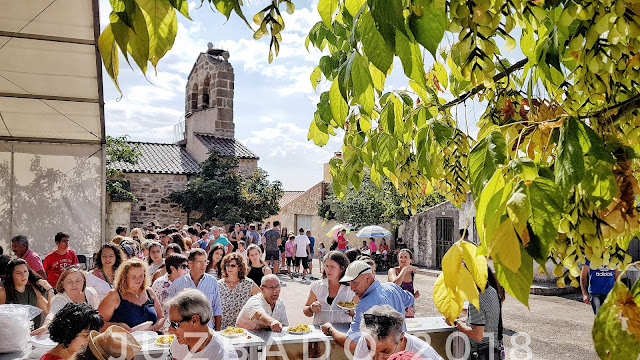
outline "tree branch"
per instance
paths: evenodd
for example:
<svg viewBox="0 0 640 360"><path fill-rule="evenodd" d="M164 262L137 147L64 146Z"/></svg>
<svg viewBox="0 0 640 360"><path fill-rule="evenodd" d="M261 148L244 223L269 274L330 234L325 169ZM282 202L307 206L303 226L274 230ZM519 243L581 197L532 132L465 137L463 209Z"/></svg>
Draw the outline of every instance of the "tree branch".
<svg viewBox="0 0 640 360"><path fill-rule="evenodd" d="M484 84L481 84L472 89L472 90L461 95L457 98L440 106L440 110L444 110L459 104L467 100L467 99L485 89ZM498 81L508 76L515 71L520 69L526 65L528 61L528 57L515 63L508 68L504 71L495 75L493 78L494 82Z"/></svg>
<svg viewBox="0 0 640 360"><path fill-rule="evenodd" d="M594 113L585 115L580 117L581 119L586 118L596 118L602 116L608 112L617 109L621 109L618 113L612 116L608 124L615 124L618 120L632 111L640 107L640 94L638 94L624 101L606 108L600 109Z"/></svg>

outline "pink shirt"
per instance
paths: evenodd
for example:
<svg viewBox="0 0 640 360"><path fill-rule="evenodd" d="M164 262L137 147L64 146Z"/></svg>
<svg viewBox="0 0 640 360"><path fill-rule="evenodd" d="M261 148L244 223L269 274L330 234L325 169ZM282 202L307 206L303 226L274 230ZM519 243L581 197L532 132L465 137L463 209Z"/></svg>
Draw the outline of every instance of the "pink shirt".
<svg viewBox="0 0 640 360"><path fill-rule="evenodd" d="M372 241L369 243L369 247L371 254L376 253L376 245L374 241Z"/></svg>
<svg viewBox="0 0 640 360"><path fill-rule="evenodd" d="M291 241L287 241L285 245L285 256L288 257L293 257L294 255L294 250L295 242Z"/></svg>
<svg viewBox="0 0 640 360"><path fill-rule="evenodd" d="M38 254L31 250L32 249L28 249L25 253L21 258L25 260L33 272L43 271L43 267L42 262Z"/></svg>

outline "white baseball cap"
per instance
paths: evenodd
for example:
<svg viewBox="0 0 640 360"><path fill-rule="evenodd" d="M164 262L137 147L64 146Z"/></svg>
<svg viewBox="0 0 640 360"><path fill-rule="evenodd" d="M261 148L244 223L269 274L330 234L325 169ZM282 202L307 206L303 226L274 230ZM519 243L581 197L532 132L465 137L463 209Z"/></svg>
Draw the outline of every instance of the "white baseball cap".
<svg viewBox="0 0 640 360"><path fill-rule="evenodd" d="M372 268L365 262L360 260L356 260L349 265L346 270L344 276L340 279L339 283L346 283L350 282L354 280L363 274L372 274Z"/></svg>

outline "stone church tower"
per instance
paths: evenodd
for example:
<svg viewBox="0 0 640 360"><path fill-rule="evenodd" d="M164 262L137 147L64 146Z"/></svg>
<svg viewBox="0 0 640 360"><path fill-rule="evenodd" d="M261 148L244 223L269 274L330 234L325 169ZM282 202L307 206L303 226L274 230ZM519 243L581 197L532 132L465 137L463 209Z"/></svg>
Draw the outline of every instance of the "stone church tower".
<svg viewBox="0 0 640 360"><path fill-rule="evenodd" d="M199 55L188 77L185 94L185 142L186 150L200 163L207 159L209 151L217 150L223 155L229 155L236 156L239 160L239 172L247 175L253 173L257 166L257 156L234 138L235 132L235 127L233 115L234 89L234 70L228 60L230 55L227 51L216 49L209 42L207 51Z"/></svg>

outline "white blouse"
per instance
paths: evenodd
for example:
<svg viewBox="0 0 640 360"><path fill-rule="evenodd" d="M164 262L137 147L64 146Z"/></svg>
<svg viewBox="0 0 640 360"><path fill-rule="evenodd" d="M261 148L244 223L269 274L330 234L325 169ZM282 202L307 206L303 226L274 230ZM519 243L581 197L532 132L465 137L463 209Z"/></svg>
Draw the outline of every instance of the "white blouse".
<svg viewBox="0 0 640 360"><path fill-rule="evenodd" d="M315 325L320 325L327 322L334 323L350 323L352 320L351 316L345 310L338 307L337 303L341 301L343 302L352 301L356 295L347 285L341 285L336 296L330 306L327 301L329 293L329 279L315 280L310 285L312 291L321 305L322 309L320 312L314 314L313 323Z"/></svg>
<svg viewBox="0 0 640 360"><path fill-rule="evenodd" d="M94 274L90 272L86 274L86 287L92 287L97 293L99 301L102 301L106 295L108 291L112 289L111 285L104 280L94 275Z"/></svg>

